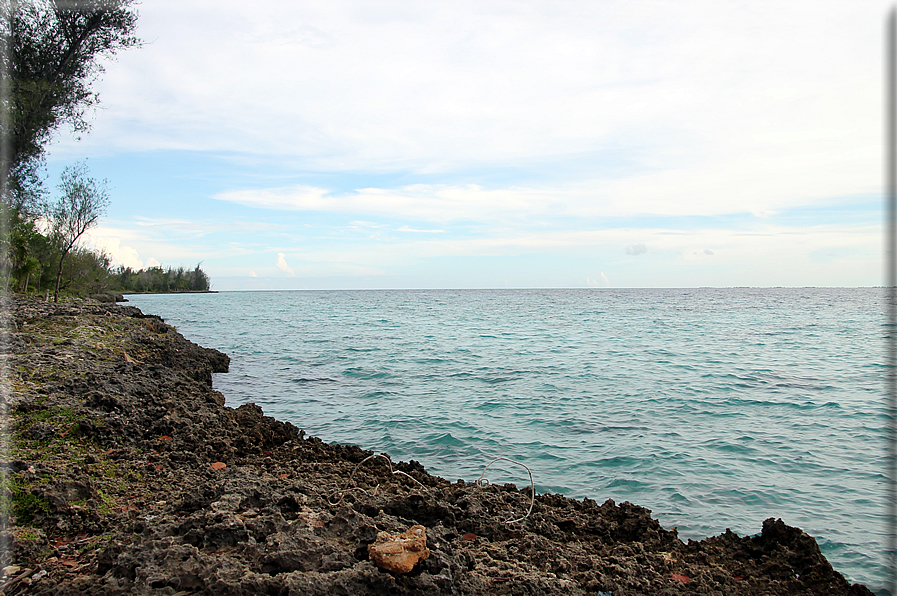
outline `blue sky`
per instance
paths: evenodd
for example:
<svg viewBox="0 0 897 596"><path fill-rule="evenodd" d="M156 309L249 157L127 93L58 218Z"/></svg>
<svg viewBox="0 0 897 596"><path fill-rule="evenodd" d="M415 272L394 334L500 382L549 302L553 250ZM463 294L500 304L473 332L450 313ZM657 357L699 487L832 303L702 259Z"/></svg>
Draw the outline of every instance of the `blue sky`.
<svg viewBox="0 0 897 596"><path fill-rule="evenodd" d="M886 2L563 1L278 1L263 2L143 0L138 32L147 45L119 55L96 85L103 106L94 114L92 131L78 141L62 130L49 150L48 183L53 188L63 167L85 159L93 176L110 180L112 206L87 241L129 267L203 264L216 289L354 288L805 286L869 286L882 284L882 51Z"/></svg>

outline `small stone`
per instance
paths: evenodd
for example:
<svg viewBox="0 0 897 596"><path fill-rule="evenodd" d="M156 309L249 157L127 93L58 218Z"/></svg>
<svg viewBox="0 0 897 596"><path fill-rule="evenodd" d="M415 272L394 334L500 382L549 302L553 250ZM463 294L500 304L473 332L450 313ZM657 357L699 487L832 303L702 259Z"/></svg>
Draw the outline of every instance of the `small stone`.
<svg viewBox="0 0 897 596"><path fill-rule="evenodd" d="M426 545L426 529L420 525L415 525L405 532L397 535L391 535L385 532L379 532L374 543L368 546L368 552L371 559L380 569L399 574L409 573L419 561L429 558L430 552Z"/></svg>

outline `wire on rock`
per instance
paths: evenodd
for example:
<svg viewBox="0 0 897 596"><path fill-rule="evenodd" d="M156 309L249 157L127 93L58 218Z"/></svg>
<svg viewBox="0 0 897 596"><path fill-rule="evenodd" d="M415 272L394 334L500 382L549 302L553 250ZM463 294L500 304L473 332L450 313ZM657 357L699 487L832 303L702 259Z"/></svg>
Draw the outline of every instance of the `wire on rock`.
<svg viewBox="0 0 897 596"><path fill-rule="evenodd" d="M332 501L333 494L327 499L331 506L337 505L343 500L345 493L351 490L357 490L369 494L366 490L360 488L354 487L350 489L350 485L353 479L355 474L361 465L374 458L379 457L385 459L392 475L401 475L407 477L421 487L426 489L426 486L408 474L402 471L393 469L391 460L383 454L374 454L367 457L357 464L353 470L343 490L337 492L340 496L339 500L335 502ZM374 490L381 486L378 484Z"/></svg>
<svg viewBox="0 0 897 596"><path fill-rule="evenodd" d="M529 508L524 516L518 519L506 520L505 523L515 523L523 521L528 518L532 511L534 505L535 493L533 477L530 468L524 464L505 457L498 457L489 462L484 469L480 476L475 482L478 487L482 487L484 483L489 484L489 480L485 478L485 475L490 466L496 462L503 460L524 467L527 471L529 475L531 496Z"/></svg>

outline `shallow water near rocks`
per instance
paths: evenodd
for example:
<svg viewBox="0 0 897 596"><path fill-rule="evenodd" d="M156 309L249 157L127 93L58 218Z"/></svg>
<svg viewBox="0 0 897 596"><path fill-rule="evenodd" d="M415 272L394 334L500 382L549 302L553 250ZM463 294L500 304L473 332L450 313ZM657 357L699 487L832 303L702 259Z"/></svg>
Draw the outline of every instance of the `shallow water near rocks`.
<svg viewBox="0 0 897 596"><path fill-rule="evenodd" d="M776 516L814 536L835 570L874 589L882 584L884 531L883 289L798 289L461 290L289 291L127 296L131 304L163 318L191 340L231 355L231 373L215 375L215 386L233 407L252 400L269 414L329 441L357 444L400 460L418 459L430 472L450 479L476 479L492 458L510 457L531 467L537 490L600 500L630 501L649 508L665 528L678 527L681 539L715 536L729 528L741 535L759 533L763 519ZM523 467L495 464L487 473L491 482L529 484Z"/></svg>

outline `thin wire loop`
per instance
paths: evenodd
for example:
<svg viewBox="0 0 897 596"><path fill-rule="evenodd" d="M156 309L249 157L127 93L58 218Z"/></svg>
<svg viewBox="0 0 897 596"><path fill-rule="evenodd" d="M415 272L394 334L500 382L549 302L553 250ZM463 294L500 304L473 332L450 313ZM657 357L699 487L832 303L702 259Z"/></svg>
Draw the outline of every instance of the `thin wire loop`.
<svg viewBox="0 0 897 596"><path fill-rule="evenodd" d="M391 460L382 454L374 454L367 457L357 464L353 470L343 490L337 492L340 496L338 501L332 503L332 494L328 499L328 503L333 506L338 505L343 499L347 491L352 490L357 490L369 495L372 494L365 490L357 487L349 488L355 474L361 465L374 458L379 457L385 459L392 475L401 475L408 478L423 488L427 488L423 484L408 474L402 471L393 469ZM379 483L374 489L375 491L380 487Z"/></svg>
<svg viewBox="0 0 897 596"><path fill-rule="evenodd" d="M529 475L530 481L531 496L529 508L524 516L520 518L511 520L506 520L505 523L515 523L523 521L528 518L532 511L534 504L535 493L533 477L530 468L524 464L505 457L498 457L489 462L484 469L480 476L475 482L478 487L482 487L484 484L489 484L489 480L485 476L486 472L491 465L498 461L503 460L524 467L527 471Z"/></svg>

